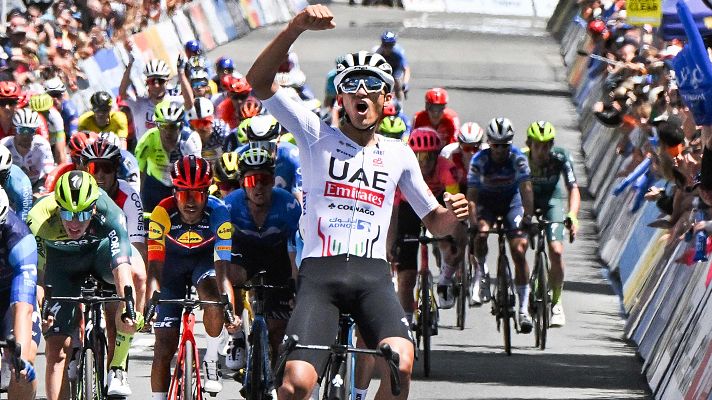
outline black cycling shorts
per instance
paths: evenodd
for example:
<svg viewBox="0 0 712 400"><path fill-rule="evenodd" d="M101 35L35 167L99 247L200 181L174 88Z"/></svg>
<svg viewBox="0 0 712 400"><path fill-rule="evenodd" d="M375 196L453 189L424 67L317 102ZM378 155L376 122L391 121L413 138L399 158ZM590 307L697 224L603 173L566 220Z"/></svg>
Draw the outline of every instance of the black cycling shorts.
<svg viewBox="0 0 712 400"><path fill-rule="evenodd" d="M389 265L385 260L350 256L348 262L345 255L329 257L303 259L299 273L296 305L286 331L287 335L298 335L300 344L319 345L330 345L334 343L338 332L338 324L340 313L349 313L354 320L364 341L369 348L375 348L383 339L391 337L401 337L412 341L411 332L393 286ZM318 374L323 374L329 352L302 350L296 350L290 354L289 359L305 361L313 365Z"/></svg>

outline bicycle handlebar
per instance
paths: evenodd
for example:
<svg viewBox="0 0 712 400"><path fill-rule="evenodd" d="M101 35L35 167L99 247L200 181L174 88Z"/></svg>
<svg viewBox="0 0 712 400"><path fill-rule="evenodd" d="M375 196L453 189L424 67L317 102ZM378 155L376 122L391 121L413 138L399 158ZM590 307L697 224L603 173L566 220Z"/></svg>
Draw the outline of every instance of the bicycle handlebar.
<svg viewBox="0 0 712 400"><path fill-rule="evenodd" d="M145 320L149 321L153 318L156 309L159 304L174 304L193 309L202 306L206 305L221 306L225 308L224 315L226 321L230 324L234 324L235 320L233 314L233 308L227 294L221 294L221 301L213 301L190 299L160 299L160 291L154 291L150 301L146 309Z"/></svg>
<svg viewBox="0 0 712 400"><path fill-rule="evenodd" d="M49 303L51 300L78 303L86 305L92 305L101 303L120 302L120 301L133 303L133 296L131 286L125 286L125 295L123 299L116 296L98 296L85 294L81 296L52 296L52 285L47 285L44 290L45 294L42 304L42 317L45 321L50 314ZM135 310L133 316L135 320Z"/></svg>
<svg viewBox="0 0 712 400"><path fill-rule="evenodd" d="M401 243L412 243L417 242L421 244L428 244L441 241L452 241L454 240L452 236L438 237L430 237L423 235L417 237L406 235L396 239Z"/></svg>
<svg viewBox="0 0 712 400"><path fill-rule="evenodd" d="M283 382L284 369L286 365L288 355L293 351L297 349L319 351L327 351L336 354L341 354L352 353L373 355L383 357L387 362L389 366L391 387L391 391L394 396L398 396L401 391L399 370L400 356L387 343L381 344L377 350L367 349L361 349L339 344L325 345L298 345L299 339L297 335L290 335L281 346L281 353L275 373L275 388L279 388Z"/></svg>

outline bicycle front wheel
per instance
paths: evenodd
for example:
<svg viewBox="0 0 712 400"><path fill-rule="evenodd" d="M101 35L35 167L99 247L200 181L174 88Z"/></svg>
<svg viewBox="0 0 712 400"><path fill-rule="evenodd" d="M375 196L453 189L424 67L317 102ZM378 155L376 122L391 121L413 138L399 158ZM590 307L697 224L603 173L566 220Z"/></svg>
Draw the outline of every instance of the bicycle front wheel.
<svg viewBox="0 0 712 400"><path fill-rule="evenodd" d="M423 368L425 377L430 377L430 362L431 340L433 324L433 319L432 304L434 301L432 298L432 278L429 272L421 275L421 283L420 287L421 293L421 312L420 316L421 334L423 346Z"/></svg>
<svg viewBox="0 0 712 400"><path fill-rule="evenodd" d="M466 319L466 311L468 307L468 298L469 284L468 269L465 265L465 261L463 259L459 273L459 279L456 280L455 286L458 290L456 302L456 312L457 318L456 325L460 330L464 330Z"/></svg>
<svg viewBox="0 0 712 400"><path fill-rule="evenodd" d="M181 382L181 388L182 400L194 400L198 398L194 395L194 383L193 379L195 372L194 357L195 359L193 344L190 342L184 342L184 355L183 374Z"/></svg>
<svg viewBox="0 0 712 400"><path fill-rule="evenodd" d="M543 252L539 252L536 256L535 264L536 276L535 287L532 289L535 294L535 303L536 311L534 315L535 320L535 345L542 350L546 349L546 344L549 321L549 315L550 301L548 293L549 289L548 280L548 272L546 256Z"/></svg>
<svg viewBox="0 0 712 400"><path fill-rule="evenodd" d="M502 323L502 329L504 345L504 349L507 355L511 355L511 319L513 311L512 299L510 294L509 283L509 265L506 257L500 257L498 264L497 281L498 289L499 317Z"/></svg>
<svg viewBox="0 0 712 400"><path fill-rule="evenodd" d="M77 389L77 398L84 400L102 400L102 389L99 385L96 373L96 368L101 367L95 364L95 355L93 349L89 348L84 351L82 357L81 374L80 385Z"/></svg>
<svg viewBox="0 0 712 400"><path fill-rule="evenodd" d="M251 351L248 377L249 391L247 394L247 400L262 400L264 391L263 382L263 366L265 355L262 354L263 345L262 341L263 337L261 330L257 329L253 329L252 335L250 337Z"/></svg>

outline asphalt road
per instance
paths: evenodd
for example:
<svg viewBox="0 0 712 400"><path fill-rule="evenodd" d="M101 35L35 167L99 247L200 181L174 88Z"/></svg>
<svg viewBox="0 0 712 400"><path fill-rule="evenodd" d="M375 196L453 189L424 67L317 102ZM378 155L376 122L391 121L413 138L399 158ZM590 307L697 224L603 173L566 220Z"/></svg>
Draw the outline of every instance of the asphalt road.
<svg viewBox="0 0 712 400"><path fill-rule="evenodd" d="M410 115L422 108L425 89L441 85L449 90L451 107L458 112L462 121L476 121L482 125L495 116L509 116L519 133L514 143L523 145L524 130L531 121L543 119L551 121L557 128L557 143L572 152L584 197L579 238L573 245L567 245L565 258L567 269L564 299L567 321L566 327L551 331L546 351L533 350L533 335L514 335L512 357L503 354L502 341L488 307L469 310L466 330L454 330L454 309L441 312L441 331L433 340L434 346L432 374L428 380L423 379L421 365L416 365L410 399L643 399L649 397L644 379L640 374L641 364L622 338L623 323L618 314L618 304L604 277L605 269L596 257L597 239L591 208L592 199L586 194L587 181L581 161L580 135L564 81L565 72L558 52L558 44L544 31L545 21L540 19L407 12L385 8L360 8L337 4L332 7L337 28L327 32L305 33L294 46L312 89L322 98L326 72L333 67L333 59L347 51L368 49L377 44L381 32L389 28L399 33L399 42L406 50L413 73L410 95L404 106ZM271 26L212 51L211 59L227 54L235 59L241 72L246 72L257 54L280 28ZM149 381L153 336L137 335L132 353L130 380L135 399L150 399ZM239 384L226 380L224 389L217 399L239 399ZM40 354L37 361L40 395L44 393L44 357ZM374 396L376 383L372 383L370 397Z"/></svg>

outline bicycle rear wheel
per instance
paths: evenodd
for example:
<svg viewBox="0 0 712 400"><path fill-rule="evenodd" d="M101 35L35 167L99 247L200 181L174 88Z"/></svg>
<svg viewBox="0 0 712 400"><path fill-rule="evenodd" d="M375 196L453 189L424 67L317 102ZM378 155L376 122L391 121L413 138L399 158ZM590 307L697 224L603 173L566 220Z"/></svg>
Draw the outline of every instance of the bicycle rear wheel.
<svg viewBox="0 0 712 400"><path fill-rule="evenodd" d="M546 256L542 251L536 254L535 267L535 284L532 288L535 300L535 311L534 315L535 321L535 346L543 350L546 348L546 342L549 323L549 314L550 302L548 292L549 288L548 281L548 272Z"/></svg>
<svg viewBox="0 0 712 400"><path fill-rule="evenodd" d="M509 288L509 266L507 258L500 256L498 263L497 281L498 289L499 317L502 323L502 329L504 345L504 349L507 355L511 355L511 319L512 315L511 305L512 301Z"/></svg>
<svg viewBox="0 0 712 400"><path fill-rule="evenodd" d="M433 322L432 302L434 301L431 296L432 292L432 275L428 272L420 275L421 279L421 283L420 287L421 293L421 312L420 316L421 334L423 346L423 369L425 378L430 376L430 361L431 341Z"/></svg>

